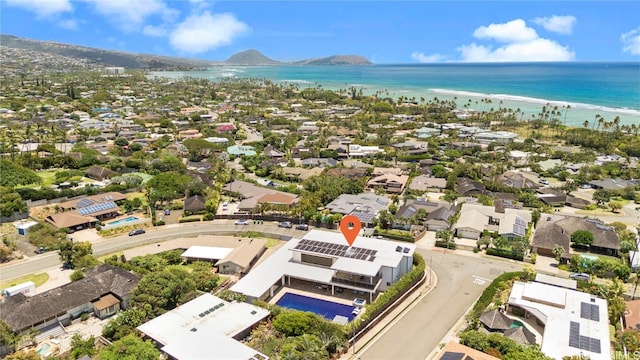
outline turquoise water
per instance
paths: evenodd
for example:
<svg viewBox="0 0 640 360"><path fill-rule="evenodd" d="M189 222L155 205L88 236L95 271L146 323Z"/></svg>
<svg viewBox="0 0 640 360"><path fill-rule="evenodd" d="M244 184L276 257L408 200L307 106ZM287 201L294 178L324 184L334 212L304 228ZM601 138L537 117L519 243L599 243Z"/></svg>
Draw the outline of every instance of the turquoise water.
<svg viewBox="0 0 640 360"><path fill-rule="evenodd" d="M599 260L599 256L589 255L582 254L581 257L586 260L595 261Z"/></svg>
<svg viewBox="0 0 640 360"><path fill-rule="evenodd" d="M226 78L265 78L273 81L297 84L301 87L316 86L334 90L355 87L367 94L379 92L379 96L397 99L401 96L408 98L415 97L418 102L422 96L426 99L455 100L460 109L464 106L481 111L500 107L519 108L525 112L523 120L539 113L543 105L548 103L561 109L567 104L566 125L581 126L585 120L593 122L596 114L602 115L608 122L619 116L623 124L640 123L640 62L623 63L535 63L501 64L443 64L348 66L223 66L211 68L205 71L179 72L157 72L152 74L173 78L183 77L204 78L214 81ZM491 103L484 102L483 99L492 99Z"/></svg>
<svg viewBox="0 0 640 360"><path fill-rule="evenodd" d="M48 343L44 343L37 351L38 354L40 355L44 355L48 353L51 348L51 345Z"/></svg>
<svg viewBox="0 0 640 360"><path fill-rule="evenodd" d="M126 218L125 218L115 221L107 223L109 225L114 225L131 222L138 220L139 220L139 218L135 216L130 216Z"/></svg>
<svg viewBox="0 0 640 360"><path fill-rule="evenodd" d="M524 325L521 321L517 320L513 320L512 325L511 323L510 328L523 327L524 327Z"/></svg>

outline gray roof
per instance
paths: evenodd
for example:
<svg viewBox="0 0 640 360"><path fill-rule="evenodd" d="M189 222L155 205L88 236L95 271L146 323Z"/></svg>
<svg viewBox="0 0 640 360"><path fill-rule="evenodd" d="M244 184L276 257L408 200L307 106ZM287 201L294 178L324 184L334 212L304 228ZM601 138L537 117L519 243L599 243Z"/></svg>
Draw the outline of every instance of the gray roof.
<svg viewBox="0 0 640 360"><path fill-rule="evenodd" d="M361 194L342 194L325 206L326 208L335 213L348 214L355 212L366 212L376 214L380 211L388 208L390 200L385 197L379 196L369 193L363 193Z"/></svg>
<svg viewBox="0 0 640 360"><path fill-rule="evenodd" d="M482 324L487 328L493 330L505 330L509 329L513 321L508 317L497 309L493 309L495 310L486 311L480 315L479 319Z"/></svg>
<svg viewBox="0 0 640 360"><path fill-rule="evenodd" d="M536 231L532 243L533 247L548 249L553 249L557 244L564 248L566 253L569 253L570 237L576 230L586 230L590 232L594 235L594 241L592 246L609 249L619 250L620 246L619 238L612 227L606 226L601 221L594 219L588 219L570 216L542 214L542 215L536 227Z"/></svg>
<svg viewBox="0 0 640 360"><path fill-rule="evenodd" d="M504 336L508 337L512 339L517 343L523 345L529 345L535 343L536 337L530 330L523 326L516 326L518 327L511 328L504 331Z"/></svg>
<svg viewBox="0 0 640 360"><path fill-rule="evenodd" d="M121 300L131 293L140 280L140 276L115 266L104 264L85 272L85 278L31 297L20 294L6 298L0 304L0 319L6 323L16 333L56 316L62 315L71 309L98 299L104 295L111 293Z"/></svg>

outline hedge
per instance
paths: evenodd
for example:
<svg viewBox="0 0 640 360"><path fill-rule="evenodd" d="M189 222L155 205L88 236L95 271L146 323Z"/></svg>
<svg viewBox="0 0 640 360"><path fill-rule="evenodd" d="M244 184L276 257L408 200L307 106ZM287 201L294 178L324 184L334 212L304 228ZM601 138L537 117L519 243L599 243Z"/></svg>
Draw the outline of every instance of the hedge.
<svg viewBox="0 0 640 360"><path fill-rule="evenodd" d="M414 237L409 233L405 234L400 233L396 231L388 231L377 229L375 229L374 234L374 235L378 235L386 237L390 239L406 242L409 242L414 243L415 241Z"/></svg>
<svg viewBox="0 0 640 360"><path fill-rule="evenodd" d="M413 260L413 269L388 288L370 304L366 306L366 310L362 315L362 321L349 324L352 325L346 329L350 332L354 330L352 326L357 326L356 331L364 327L378 315L383 311L394 301L407 291L412 286L418 282L423 276L426 266L425 261L421 255L414 253Z"/></svg>
<svg viewBox="0 0 640 360"><path fill-rule="evenodd" d="M457 246L455 242L453 241L438 241L438 239L435 243L435 246L444 248L453 249L455 250Z"/></svg>
<svg viewBox="0 0 640 360"><path fill-rule="evenodd" d="M526 273L521 271L522 272L514 272L504 273L495 278L492 283L485 289L475 304L470 314L470 316L476 319L482 314L493 300L496 292L501 284L502 283L509 280L519 278L526 276Z"/></svg>
<svg viewBox="0 0 640 360"><path fill-rule="evenodd" d="M521 261L525 258L523 254L516 253L510 250L501 249L493 248L487 248L486 251L487 255L492 255L510 259Z"/></svg>
<svg viewBox="0 0 640 360"><path fill-rule="evenodd" d="M179 219L179 223L198 222L202 221L202 217L198 215L197 216L193 216L185 217Z"/></svg>

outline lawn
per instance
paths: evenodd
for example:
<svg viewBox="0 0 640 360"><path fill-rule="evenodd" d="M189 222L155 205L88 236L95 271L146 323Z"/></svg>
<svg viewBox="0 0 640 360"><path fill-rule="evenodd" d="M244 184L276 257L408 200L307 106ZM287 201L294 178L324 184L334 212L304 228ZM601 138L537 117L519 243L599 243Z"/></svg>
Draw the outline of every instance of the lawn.
<svg viewBox="0 0 640 360"><path fill-rule="evenodd" d="M46 186L51 185L54 183L55 179L55 173L60 170L49 170L47 171L39 171L38 170L37 175L41 177L42 181L42 186Z"/></svg>
<svg viewBox="0 0 640 360"><path fill-rule="evenodd" d="M9 287L29 281L33 281L36 287L38 287L45 283L49 279L49 275L46 273L39 273L37 274L33 274L27 275L14 279L0 283L0 288L4 289L5 288Z"/></svg>
<svg viewBox="0 0 640 360"><path fill-rule="evenodd" d="M153 176L145 173L138 172L134 172L127 175L135 175L140 176L143 180L142 182L143 184L150 180L152 177Z"/></svg>

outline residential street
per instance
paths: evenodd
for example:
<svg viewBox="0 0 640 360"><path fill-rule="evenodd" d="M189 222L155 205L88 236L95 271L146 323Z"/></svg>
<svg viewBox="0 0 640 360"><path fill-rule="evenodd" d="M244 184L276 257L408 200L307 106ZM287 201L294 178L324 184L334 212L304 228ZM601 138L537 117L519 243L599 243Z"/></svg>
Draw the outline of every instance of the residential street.
<svg viewBox="0 0 640 360"><path fill-rule="evenodd" d="M190 237L202 234L211 234L232 235L250 230L275 235L274 237L282 236L287 237L301 235L305 232L293 229L278 228L276 222L266 222L261 224L245 226L235 225L233 220L216 220L212 222L188 223L182 224L168 225L149 230L144 234L131 237L127 235L96 240L91 240L93 244L93 251L95 256L101 256L121 251L125 249L169 239L186 236ZM61 265L57 252L53 251L44 254L32 256L27 259L12 262L0 266L0 281L16 278L30 273L39 272L57 265ZM76 235L74 239L78 241L86 241Z"/></svg>
<svg viewBox="0 0 640 360"><path fill-rule="evenodd" d="M491 280L504 272L522 270L522 264L517 262L474 256L459 255L451 252L444 253L439 250L427 250L419 247L418 251L433 268L438 278L437 286L410 309L398 318L371 343L364 347L357 355L357 359L425 359L438 345L456 323L475 302L485 288L489 285Z"/></svg>

